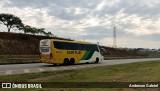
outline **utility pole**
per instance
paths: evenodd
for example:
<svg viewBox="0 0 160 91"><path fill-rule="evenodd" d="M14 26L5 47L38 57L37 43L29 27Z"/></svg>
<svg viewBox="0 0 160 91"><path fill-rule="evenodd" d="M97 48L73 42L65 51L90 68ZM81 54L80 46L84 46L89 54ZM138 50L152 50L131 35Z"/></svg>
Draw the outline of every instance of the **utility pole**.
<svg viewBox="0 0 160 91"><path fill-rule="evenodd" d="M113 48L117 48L116 39L116 27L114 25L113 30Z"/></svg>

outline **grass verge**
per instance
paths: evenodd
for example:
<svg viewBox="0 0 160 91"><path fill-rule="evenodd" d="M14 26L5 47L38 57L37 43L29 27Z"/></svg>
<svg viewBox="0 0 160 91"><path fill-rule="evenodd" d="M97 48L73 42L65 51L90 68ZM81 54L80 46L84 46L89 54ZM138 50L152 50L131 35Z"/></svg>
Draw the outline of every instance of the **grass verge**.
<svg viewBox="0 0 160 91"><path fill-rule="evenodd" d="M154 61L152 62L144 62L128 64L113 65L109 66L99 67L88 68L71 70L59 71L42 72L38 73L34 73L17 75L0 76L0 82L9 82L7 81L14 82L111 82L115 81L120 82L160 82L160 61ZM117 88L99 88L95 89L89 88L76 88L69 88L63 89L59 88L56 88L52 89L24 89L20 91L29 91L27 90L34 91L53 91L51 90L58 91L100 91L112 91L110 90L119 91L123 91L121 90L130 91L148 91L150 90L136 89ZM156 88L158 89L152 89L152 91L159 91L160 89ZM14 89L13 89L9 89L9 91L18 91Z"/></svg>
<svg viewBox="0 0 160 91"><path fill-rule="evenodd" d="M39 55L0 55L0 65L9 64L17 64L30 63L39 63L40 62L39 57Z"/></svg>
<svg viewBox="0 0 160 91"><path fill-rule="evenodd" d="M0 59L0 65L14 64L20 64L33 63L40 63L40 60L36 59Z"/></svg>

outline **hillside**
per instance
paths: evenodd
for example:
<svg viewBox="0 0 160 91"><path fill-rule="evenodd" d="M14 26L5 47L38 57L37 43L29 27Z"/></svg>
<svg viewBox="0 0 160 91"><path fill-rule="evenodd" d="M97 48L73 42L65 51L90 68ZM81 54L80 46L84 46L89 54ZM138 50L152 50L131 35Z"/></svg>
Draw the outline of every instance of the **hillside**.
<svg viewBox="0 0 160 91"><path fill-rule="evenodd" d="M68 40L70 39L66 39L57 37L55 37L39 36L23 34L18 33L14 33L0 32L0 55L38 55L39 53L39 41L42 39L52 39L50 38L59 39ZM102 46L104 47L106 51L105 55L108 56L116 56L123 57L128 56L126 57L131 56L142 56L139 54L135 53L124 50L116 49L108 47Z"/></svg>
<svg viewBox="0 0 160 91"><path fill-rule="evenodd" d="M39 41L42 39L52 39L50 38L59 39L63 39L64 41L64 38L53 37L41 36L30 35L15 33L0 32L0 55L35 55L39 54Z"/></svg>
<svg viewBox="0 0 160 91"><path fill-rule="evenodd" d="M113 48L104 46L101 46L106 50L105 55L105 56L110 57L135 57L139 56L137 57L148 56L146 54L134 52L135 51L128 51L124 49L115 48L117 49Z"/></svg>

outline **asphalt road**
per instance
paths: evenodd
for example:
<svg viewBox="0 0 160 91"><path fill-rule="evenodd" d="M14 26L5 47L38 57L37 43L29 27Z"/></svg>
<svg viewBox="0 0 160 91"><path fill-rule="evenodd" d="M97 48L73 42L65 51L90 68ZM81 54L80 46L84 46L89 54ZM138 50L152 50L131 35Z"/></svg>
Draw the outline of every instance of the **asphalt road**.
<svg viewBox="0 0 160 91"><path fill-rule="evenodd" d="M50 67L55 68L62 67L66 67L66 66L53 66L52 64L40 63L34 63L32 64L14 64L4 65L0 65L0 71L15 70L26 69L41 68L46 68ZM140 59L123 59L109 60L105 60L101 62L98 64L92 64L93 65L112 65L121 64L132 63L136 62L151 61L155 61L159 60L160 62L160 58L142 58ZM85 66L83 67L90 65L92 65L90 64L77 64L75 65L71 65L72 67L75 66L73 67L80 66ZM70 66L67 66L67 68L68 67Z"/></svg>

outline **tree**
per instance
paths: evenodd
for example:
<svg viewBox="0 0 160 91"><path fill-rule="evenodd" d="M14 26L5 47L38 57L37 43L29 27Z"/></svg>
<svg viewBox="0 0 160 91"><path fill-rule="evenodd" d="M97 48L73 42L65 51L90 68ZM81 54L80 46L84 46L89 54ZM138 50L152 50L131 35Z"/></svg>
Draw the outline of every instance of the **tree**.
<svg viewBox="0 0 160 91"><path fill-rule="evenodd" d="M45 29L44 28L41 28L37 29L37 30L39 34L44 34L45 30L44 32Z"/></svg>
<svg viewBox="0 0 160 91"><path fill-rule="evenodd" d="M16 27L16 28L20 28L23 24L20 18L11 14L6 14L2 13L1 15L0 13L0 20L3 24L7 26L8 32L10 32L10 29Z"/></svg>
<svg viewBox="0 0 160 91"><path fill-rule="evenodd" d="M19 30L25 31L23 32L26 33L30 33L34 35L37 34L44 34L45 36L46 32L44 30L46 29L42 28L38 28L32 27L28 25L25 25L24 27Z"/></svg>
<svg viewBox="0 0 160 91"><path fill-rule="evenodd" d="M50 32L44 34L47 36L51 36L54 35Z"/></svg>
<svg viewBox="0 0 160 91"><path fill-rule="evenodd" d="M21 30L24 31L25 35L27 33L29 33L33 30L32 29L29 25L24 26Z"/></svg>

